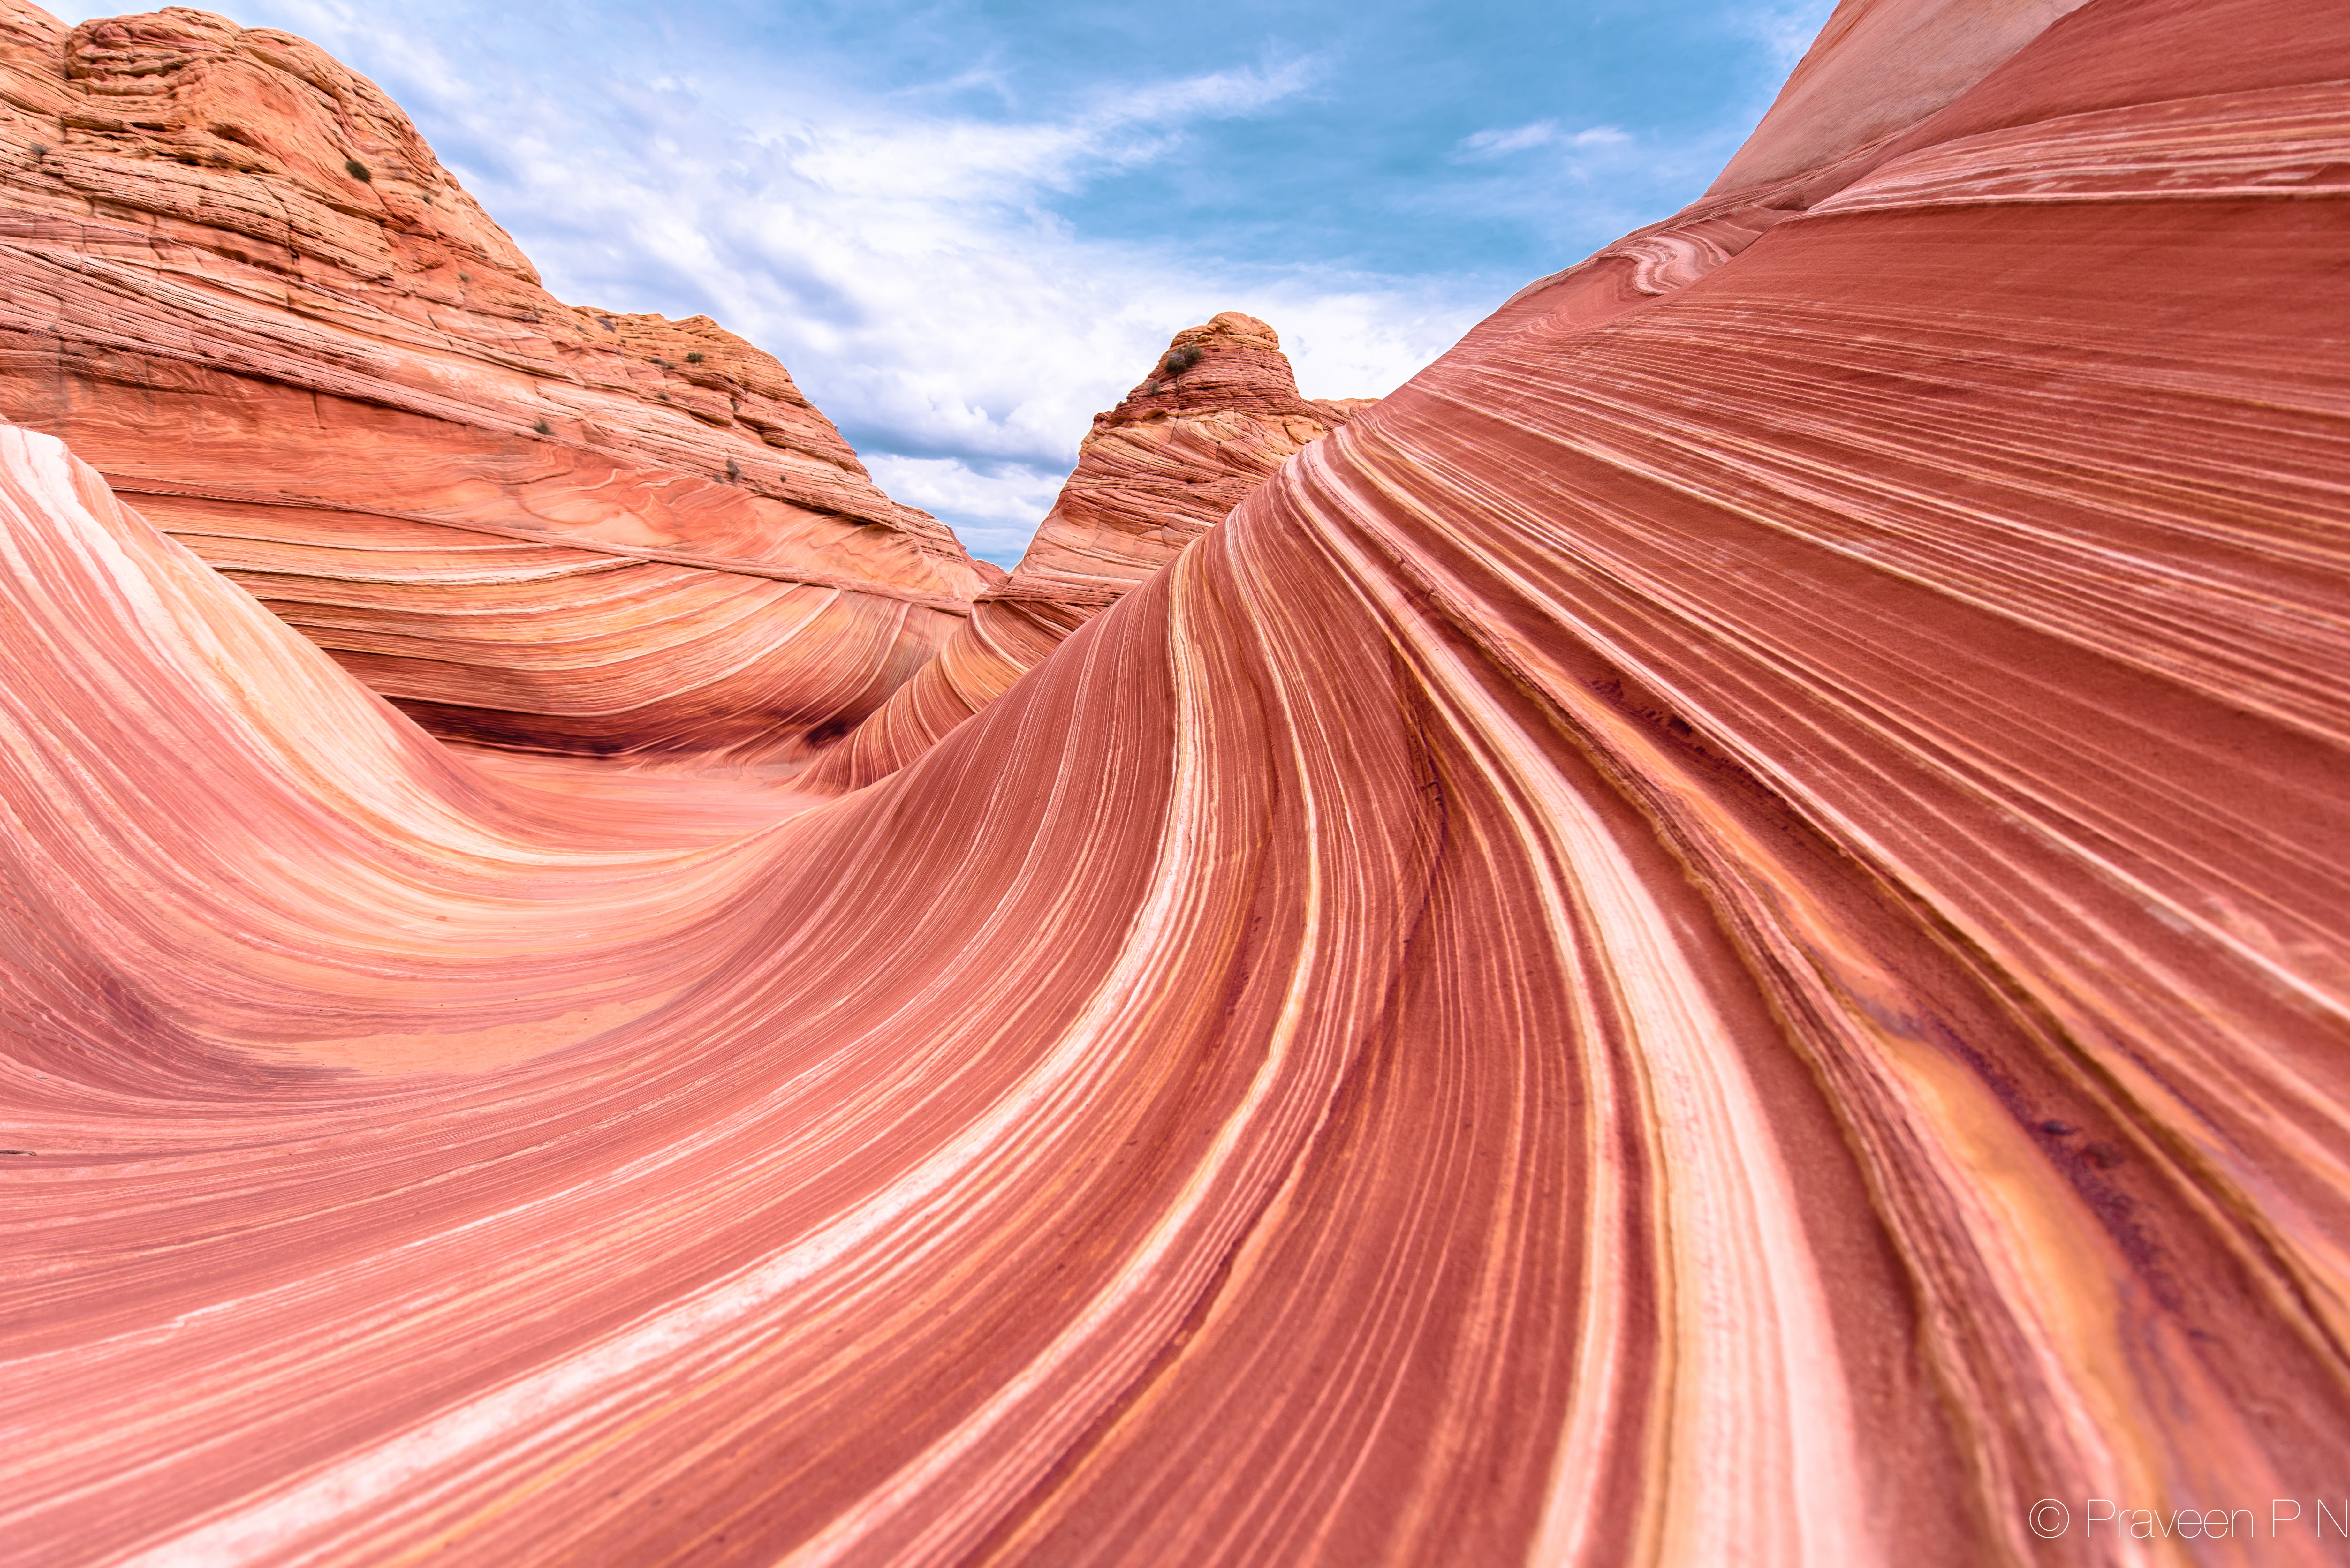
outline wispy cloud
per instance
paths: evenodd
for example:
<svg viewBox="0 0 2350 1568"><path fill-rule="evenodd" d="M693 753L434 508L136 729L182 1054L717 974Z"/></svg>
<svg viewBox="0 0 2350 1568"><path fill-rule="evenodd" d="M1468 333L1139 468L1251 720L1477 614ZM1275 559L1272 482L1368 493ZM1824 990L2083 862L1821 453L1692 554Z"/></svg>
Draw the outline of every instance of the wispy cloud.
<svg viewBox="0 0 2350 1568"><path fill-rule="evenodd" d="M867 94L796 79L786 93L760 89L713 60L688 73L590 57L586 74L518 75L493 57L455 61L431 39L456 35L343 0L280 0L278 22L373 68L427 129L450 168L523 243L555 293L575 302L680 316L702 310L781 358L893 494L953 523L976 552L1012 561L1051 502L1093 413L1122 397L1177 329L1235 307L1274 321L1315 396L1386 393L1465 330L1484 302L1436 299L1427 287L1309 269L1200 265L1134 245L1084 237L1052 209L1056 197L1167 155L1203 121L1259 113L1311 88L1323 67L1313 57L1102 85L1055 112L1022 118L955 111L953 92Z"/></svg>
<svg viewBox="0 0 2350 1568"><path fill-rule="evenodd" d="M1615 147L1628 143L1634 139L1625 130L1611 125L1596 126L1574 132L1564 131L1556 120L1546 119L1513 128L1482 130L1461 139L1452 154L1456 161L1480 161L1543 147L1586 149Z"/></svg>
<svg viewBox="0 0 2350 1568"><path fill-rule="evenodd" d="M877 482L893 497L937 514L956 518L959 535L972 554L1008 564L1017 556L1054 501L1064 475L1020 463L989 463L948 457L926 458L874 452L867 462Z"/></svg>
<svg viewBox="0 0 2350 1568"><path fill-rule="evenodd" d="M821 120L805 116L750 132L754 140L775 149L783 171L832 194L969 210L989 205L1020 207L1043 190L1071 190L1091 179L1160 157L1190 121L1256 113L1303 89L1315 75L1315 61L1300 59L1269 70L1232 70L1143 85L1111 96L1071 117L1018 123L909 113L895 103L886 118L873 116L874 105L835 104Z"/></svg>
<svg viewBox="0 0 2350 1568"><path fill-rule="evenodd" d="M1726 16L1716 0L1659 0L1687 41L1667 60L1637 28L1559 49L1550 0L1503 0L1468 24L1399 0L1265 9L1236 0L1193 0L1181 16L1105 12L1076 0L1042 0L1014 14L914 0L684 0L657 7L590 0L238 0L237 19L303 33L375 78L414 115L446 162L529 253L556 294L578 303L681 316L703 311L781 358L893 493L952 522L982 553L1010 560L1066 473L1090 418L1138 380L1175 330L1231 308L1274 324L1310 396L1384 395L1517 286L1696 194L1743 129L1680 49L1730 49L1744 82L1825 15L1828 0L1787 0ZM1522 40L1544 27L1553 54L1531 57Z"/></svg>

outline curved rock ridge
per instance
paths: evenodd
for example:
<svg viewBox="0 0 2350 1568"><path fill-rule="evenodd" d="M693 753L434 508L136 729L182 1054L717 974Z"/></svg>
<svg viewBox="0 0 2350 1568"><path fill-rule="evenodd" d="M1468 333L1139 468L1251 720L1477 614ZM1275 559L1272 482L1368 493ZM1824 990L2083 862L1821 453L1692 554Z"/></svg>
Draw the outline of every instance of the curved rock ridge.
<svg viewBox="0 0 2350 1568"><path fill-rule="evenodd" d="M942 524L883 495L837 431L773 358L699 316L681 322L562 305L380 89L303 39L182 8L65 26L20 0L0 0L0 417L63 436L150 516L441 733L525 748L642 751L781 746L851 725L931 655L988 580Z"/></svg>
<svg viewBox="0 0 2350 1568"><path fill-rule="evenodd" d="M2269 0L2089 0L1867 156L1709 202L1527 292L1405 388L1284 464L1225 518L896 774L838 798L446 749L145 521L49 437L0 431L0 1156L2 1556L14 1563L1659 1564L2328 1563L2350 1446L2350 358L2341 353L2350 44L2334 14Z"/></svg>
<svg viewBox="0 0 2350 1568"><path fill-rule="evenodd" d="M1711 187L1714 192L1740 190L1814 169L1914 124L1944 107L2083 0L1844 0L1789 78L1773 106Z"/></svg>
<svg viewBox="0 0 2350 1568"><path fill-rule="evenodd" d="M970 621L951 634L938 654L806 775L811 789L858 787L894 772L993 700L1079 627L1166 565L1305 446L1376 404L1376 399L1305 400L1273 327L1237 311L1178 332L1149 374L1114 409L1095 416L1072 473L1011 576L979 597Z"/></svg>

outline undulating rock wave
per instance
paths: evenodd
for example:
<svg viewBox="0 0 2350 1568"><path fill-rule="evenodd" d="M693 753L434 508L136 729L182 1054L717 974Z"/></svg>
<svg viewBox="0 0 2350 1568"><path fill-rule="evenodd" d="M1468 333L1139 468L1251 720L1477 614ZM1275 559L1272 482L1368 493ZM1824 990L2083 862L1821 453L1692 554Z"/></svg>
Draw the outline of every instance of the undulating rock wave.
<svg viewBox="0 0 2350 1568"><path fill-rule="evenodd" d="M1070 478L1010 577L979 596L970 620L955 630L934 658L806 774L803 787L821 791L867 784L899 768L999 696L1080 626L1164 566L1304 447L1377 403L1373 399L1305 400L1272 327L1239 312L1178 332L1149 374L1114 410L1096 415Z"/></svg>
<svg viewBox="0 0 2350 1568"><path fill-rule="evenodd" d="M889 500L778 362L701 317L676 322L562 305L380 90L303 39L181 8L65 27L23 0L0 0L0 417L63 437L151 517L441 734L527 749L607 752L791 751L847 730L931 655L991 578L934 518Z"/></svg>
<svg viewBox="0 0 2350 1568"><path fill-rule="evenodd" d="M1754 145L1797 152L1522 296L1408 387L1296 455L1211 530L894 775L837 799L452 753L151 525L47 436L0 436L0 834L7 1119L0 1553L12 1562L1670 1563L2328 1561L2350 1464L2350 383L2341 281L2350 165L2350 30L2337 11L2258 0L2118 0L1973 16L1966 69L1873 125L1835 52L1935 35L1937 6L1846 5ZM2083 1534L2095 1499L2164 1519L2153 1542Z"/></svg>

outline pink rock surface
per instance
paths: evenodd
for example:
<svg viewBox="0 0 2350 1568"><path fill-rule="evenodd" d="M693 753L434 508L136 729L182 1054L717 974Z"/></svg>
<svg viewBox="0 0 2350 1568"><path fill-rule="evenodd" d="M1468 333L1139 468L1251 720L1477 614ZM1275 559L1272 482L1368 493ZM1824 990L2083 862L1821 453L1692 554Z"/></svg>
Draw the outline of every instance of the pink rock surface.
<svg viewBox="0 0 2350 1568"><path fill-rule="evenodd" d="M1839 5L1760 126L1715 182L1714 192L1735 191L1813 170L1906 129L1940 109L2082 0L1854 0Z"/></svg>
<svg viewBox="0 0 2350 1568"><path fill-rule="evenodd" d="M979 597L970 621L953 632L935 657L807 774L809 788L858 787L894 772L995 699L1077 628L1160 569L1306 445L1376 404L1378 399L1305 400L1272 327L1242 313L1229 312L1177 333L1152 370L1115 409L1096 416L1074 471L1011 576Z"/></svg>
<svg viewBox="0 0 2350 1568"><path fill-rule="evenodd" d="M1414 382L1282 467L1218 525L895 775L834 800L444 748L139 516L47 436L0 432L0 1064L4 1355L0 1555L12 1563L1878 1563L2333 1562L2350 1457L2350 358L2341 352L2350 37L2335 13L2267 0L2090 1L1866 155L1708 201L1524 293ZM2147 1542L2084 1534L2090 1499L2146 1512Z"/></svg>
<svg viewBox="0 0 2350 1568"><path fill-rule="evenodd" d="M775 360L702 317L676 322L562 305L380 89L300 38L181 8L65 27L22 0L0 0L0 416L65 438L150 516L440 733L516 746L611 752L785 747L852 725L933 651L986 580L942 524L881 494L839 435Z"/></svg>

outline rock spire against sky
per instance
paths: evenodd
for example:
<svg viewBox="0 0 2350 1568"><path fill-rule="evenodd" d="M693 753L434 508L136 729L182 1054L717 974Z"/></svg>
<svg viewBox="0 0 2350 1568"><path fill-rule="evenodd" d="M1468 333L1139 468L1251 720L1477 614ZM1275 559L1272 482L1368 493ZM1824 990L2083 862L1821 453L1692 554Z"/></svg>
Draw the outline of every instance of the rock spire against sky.
<svg viewBox="0 0 2350 1568"><path fill-rule="evenodd" d="M678 317L705 311L781 358L895 496L951 522L974 553L1011 565L1067 473L1087 425L1176 328L1239 308L1277 327L1308 397L1384 395L1518 286L1694 198L1752 125L1831 6L1830 0L1505 0L1469 5L1404 0L1208 0L1175 6L958 0L685 0L654 8L611 0L204 0L237 21L309 36L384 86L566 300ZM134 5L52 6L68 22Z"/></svg>

